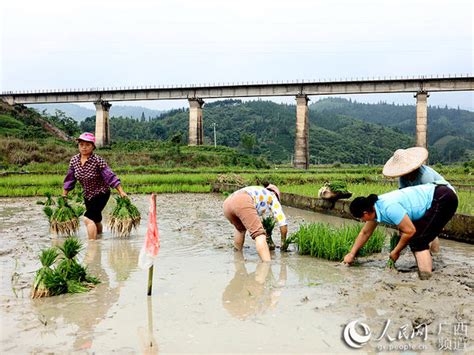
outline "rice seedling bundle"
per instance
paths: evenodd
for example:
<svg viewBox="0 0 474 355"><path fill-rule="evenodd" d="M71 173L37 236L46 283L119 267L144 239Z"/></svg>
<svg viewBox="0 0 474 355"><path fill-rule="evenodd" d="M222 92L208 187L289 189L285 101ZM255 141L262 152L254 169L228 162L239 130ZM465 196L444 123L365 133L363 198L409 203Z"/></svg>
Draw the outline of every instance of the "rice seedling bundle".
<svg viewBox="0 0 474 355"><path fill-rule="evenodd" d="M133 205L129 198L123 198L117 195L116 200L116 205L111 214L109 220L108 224L110 229L113 234L119 237L129 237L133 228L137 228L139 226L141 218L138 210L135 205Z"/></svg>
<svg viewBox="0 0 474 355"><path fill-rule="evenodd" d="M49 196L43 209L44 212L48 218L50 225L50 230L53 234L70 236L76 233L79 228L79 218L85 211L84 206L80 205L74 206L70 205L65 197L58 197L56 203ZM56 208L50 207L55 204Z"/></svg>
<svg viewBox="0 0 474 355"><path fill-rule="evenodd" d="M98 279L88 274L86 268L76 261L77 254L82 250L82 244L76 237L68 237L65 241L63 245L59 247L46 249L41 252L40 259L42 266L36 273L35 280L33 284L32 298L36 298L53 296L65 293L75 293L86 292L100 282ZM62 254L59 262L55 268L51 267L56 261L59 255L59 250Z"/></svg>
<svg viewBox="0 0 474 355"><path fill-rule="evenodd" d="M334 182L329 182L327 185L333 192L346 193L348 192L347 187L347 183L343 181L332 181Z"/></svg>
<svg viewBox="0 0 474 355"><path fill-rule="evenodd" d="M358 225L344 226L340 228L336 228L328 224L319 223L303 224L298 231L291 236L285 244L296 243L299 254L308 255L333 261L341 261L348 252L350 251L355 240L362 227ZM382 231L375 230L372 236L358 253L359 256L364 256L382 251L385 236Z"/></svg>
<svg viewBox="0 0 474 355"><path fill-rule="evenodd" d="M343 198L350 198L353 194L347 190L347 183L343 181L335 181L333 182L327 182L319 189L318 193L318 197L323 199L330 200L334 201Z"/></svg>
<svg viewBox="0 0 474 355"><path fill-rule="evenodd" d="M36 273L35 278L32 289L32 293L31 298L37 298L46 297L50 295L49 290L45 284L45 280L46 274L50 271L52 266L56 260L58 253L55 248L50 248L42 250L39 258L42 266Z"/></svg>
<svg viewBox="0 0 474 355"><path fill-rule="evenodd" d="M262 224L266 232L266 236L267 236L266 240L270 250L274 250L275 249L275 245L272 238L272 233L275 225L275 221L273 217L272 216L262 217Z"/></svg>

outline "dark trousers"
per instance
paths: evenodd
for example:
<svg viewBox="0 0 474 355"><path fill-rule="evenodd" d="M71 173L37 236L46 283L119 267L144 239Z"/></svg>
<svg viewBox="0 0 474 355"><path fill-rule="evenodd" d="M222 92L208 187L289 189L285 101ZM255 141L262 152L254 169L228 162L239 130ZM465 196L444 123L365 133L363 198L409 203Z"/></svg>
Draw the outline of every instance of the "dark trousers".
<svg viewBox="0 0 474 355"><path fill-rule="evenodd" d="M410 247L413 252L429 249L429 243L436 238L455 213L458 206L458 200L457 196L453 190L446 186L440 185L435 188L432 204L421 219L412 222L416 229L415 235L410 239L409 244Z"/></svg>
<svg viewBox="0 0 474 355"><path fill-rule="evenodd" d="M96 223L101 222L102 218L102 211L105 207L109 199L110 195L110 191L106 193L101 193L95 196L90 199L84 199L86 210L84 216L90 219Z"/></svg>

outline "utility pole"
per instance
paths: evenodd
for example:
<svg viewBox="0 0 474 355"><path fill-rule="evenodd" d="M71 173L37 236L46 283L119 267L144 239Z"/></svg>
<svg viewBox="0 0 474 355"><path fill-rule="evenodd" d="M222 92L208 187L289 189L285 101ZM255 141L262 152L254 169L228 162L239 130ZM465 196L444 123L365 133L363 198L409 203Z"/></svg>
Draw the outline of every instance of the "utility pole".
<svg viewBox="0 0 474 355"><path fill-rule="evenodd" d="M214 146L216 149L216 124L214 121L213 125L214 135Z"/></svg>

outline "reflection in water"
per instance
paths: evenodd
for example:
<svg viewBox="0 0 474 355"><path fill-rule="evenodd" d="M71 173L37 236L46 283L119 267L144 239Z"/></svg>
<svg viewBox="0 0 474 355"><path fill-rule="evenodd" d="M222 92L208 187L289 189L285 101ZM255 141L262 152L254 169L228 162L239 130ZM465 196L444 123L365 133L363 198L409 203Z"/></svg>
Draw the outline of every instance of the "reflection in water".
<svg viewBox="0 0 474 355"><path fill-rule="evenodd" d="M277 282L274 276L271 267L271 263L265 262L258 262L255 272L249 274L246 268L245 261L241 250L234 253L234 262L235 272L234 277L224 291L222 298L223 305L229 312L233 316L242 320L254 315L262 314L269 308L273 308L277 304L282 288L285 284L287 279L287 271L286 264L281 260L279 277Z"/></svg>
<svg viewBox="0 0 474 355"><path fill-rule="evenodd" d="M116 275L116 281L118 282L127 280L129 277L131 272L137 268L137 264L139 252L138 248L131 244L129 240L117 239L111 240L108 256L108 261L111 268L115 271Z"/></svg>
<svg viewBox="0 0 474 355"><path fill-rule="evenodd" d="M61 321L61 320L66 324L76 325L78 328L75 333L74 350L82 350L89 349L92 345L95 326L104 319L111 306L116 303L119 297L119 287L113 288L109 287L109 278L102 266L101 261L102 257L101 246L102 241L98 240L88 240L83 263L88 269L91 275L98 277L101 282L95 288L88 292L81 294L69 294L58 296L44 298L32 301L33 306L36 310L39 317L45 325Z"/></svg>
<svg viewBox="0 0 474 355"><path fill-rule="evenodd" d="M147 304L148 326L146 331L142 326L138 330L138 337L139 337L142 350L142 354L149 355L155 355L159 353L158 344L156 340L153 335L153 320L152 301L152 297L147 297Z"/></svg>

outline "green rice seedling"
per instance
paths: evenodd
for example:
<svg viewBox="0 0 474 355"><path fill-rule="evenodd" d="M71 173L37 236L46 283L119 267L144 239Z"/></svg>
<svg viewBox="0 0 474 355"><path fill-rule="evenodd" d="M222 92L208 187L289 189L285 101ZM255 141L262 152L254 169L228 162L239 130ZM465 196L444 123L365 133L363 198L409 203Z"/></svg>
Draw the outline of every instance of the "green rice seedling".
<svg viewBox="0 0 474 355"><path fill-rule="evenodd" d="M66 198L60 196L57 200L57 208L53 209L47 205L43 210L47 217L50 223L50 230L53 234L62 235L66 235L70 236L74 234L78 231L79 227L79 217L84 213L85 209L83 206L79 206L73 207L68 203Z"/></svg>
<svg viewBox="0 0 474 355"><path fill-rule="evenodd" d="M390 257L387 262L386 267L389 269L394 269L395 267L395 263Z"/></svg>
<svg viewBox="0 0 474 355"><path fill-rule="evenodd" d="M135 205L133 205L129 198L123 198L117 195L116 200L116 205L111 213L108 224L110 229L113 234L119 237L129 237L133 228L137 228L139 226L141 218L138 210Z"/></svg>
<svg viewBox="0 0 474 355"><path fill-rule="evenodd" d="M317 223L302 225L298 231L292 235L290 240L296 243L298 248L298 252L303 255L309 255L333 261L340 261L351 249L354 242L362 227L359 225L344 226L340 228L331 227L329 224ZM381 251L383 246L385 236L382 232L376 230L364 246L359 251L358 255L364 256Z"/></svg>
<svg viewBox="0 0 474 355"><path fill-rule="evenodd" d="M67 293L68 289L67 285L67 281L63 273L62 273L57 269L49 269L45 271L44 278L44 284L48 290L49 296L53 296L62 294Z"/></svg>
<svg viewBox="0 0 474 355"><path fill-rule="evenodd" d="M390 238L390 246L389 244L390 252L392 252L393 251L399 242L400 241L400 237L399 233L393 233ZM387 262L386 268L393 269L395 268L395 263L390 257Z"/></svg>
<svg viewBox="0 0 474 355"><path fill-rule="evenodd" d="M37 272L33 288L32 298L51 296L67 293L75 293L86 292L100 282L97 278L88 274L86 268L77 262L76 257L84 247L80 240L74 237L68 237L62 245L55 248L46 249L42 251L40 258L43 267ZM51 268L58 256L58 250L61 251L61 259L56 268Z"/></svg>
<svg viewBox="0 0 474 355"><path fill-rule="evenodd" d="M272 238L272 233L275 226L275 221L273 217L274 216L267 216L262 218L262 224L266 232L266 239L270 250L274 250L275 249L275 245Z"/></svg>
<svg viewBox="0 0 474 355"><path fill-rule="evenodd" d="M43 249L39 257L42 267L36 272L35 279L33 284L31 298L33 299L38 298L45 297L49 296L49 291L44 282L45 274L49 269L50 271L52 266L56 260L58 256L58 251L54 248Z"/></svg>
<svg viewBox="0 0 474 355"><path fill-rule="evenodd" d="M350 192L347 189L347 183L343 181L334 181L328 183L328 187L332 190L330 191L341 193L346 193Z"/></svg>
<svg viewBox="0 0 474 355"><path fill-rule="evenodd" d="M89 287L85 286L81 282L74 280L68 280L66 281L67 285L67 293L81 293L89 291Z"/></svg>
<svg viewBox="0 0 474 355"><path fill-rule="evenodd" d="M45 198L46 196L47 200L43 202L44 201L37 201L36 203L40 205L49 206L51 206L55 204L54 200L52 199L52 195L49 191L45 193Z"/></svg>
<svg viewBox="0 0 474 355"><path fill-rule="evenodd" d="M72 259L76 257L80 252L83 248L83 244L82 243L78 238L74 237L67 237L62 246L58 246L58 249L63 253L64 257L68 259Z"/></svg>
<svg viewBox="0 0 474 355"><path fill-rule="evenodd" d="M83 281L85 277L86 273L85 269L75 260L76 257L83 248L83 244L78 238L72 237L68 237L65 241L62 246L58 246L58 249L63 253L63 257L59 264L58 263L57 270L62 274L63 274L66 280L70 280Z"/></svg>
<svg viewBox="0 0 474 355"><path fill-rule="evenodd" d="M293 235L287 237L283 243L281 247L282 250L286 251L288 249L289 245L294 243L298 240L297 239L295 234L291 234Z"/></svg>

